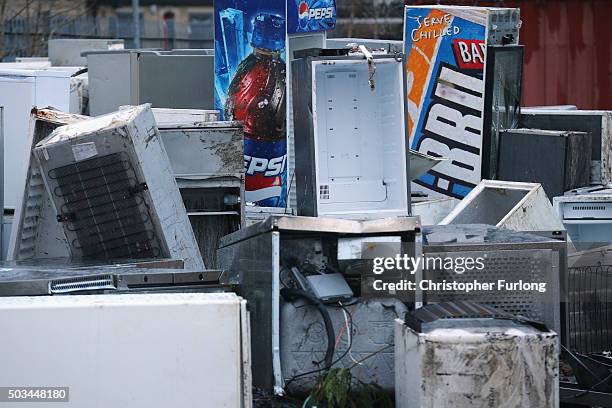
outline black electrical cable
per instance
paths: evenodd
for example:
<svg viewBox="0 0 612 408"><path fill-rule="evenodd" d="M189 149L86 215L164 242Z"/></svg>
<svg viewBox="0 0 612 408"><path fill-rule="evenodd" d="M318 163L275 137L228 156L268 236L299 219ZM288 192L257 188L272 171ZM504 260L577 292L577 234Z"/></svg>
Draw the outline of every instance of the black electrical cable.
<svg viewBox="0 0 612 408"><path fill-rule="evenodd" d="M608 380L612 378L612 372L604 378L600 378L594 373L572 352L567 348L561 344L562 349L565 351L585 369L594 379L599 380L598 382L588 389L584 390L572 395L562 398L565 399L570 399L579 398L593 391L602 384ZM583 356L592 360L605 366L609 367L609 365L602 363L587 356Z"/></svg>
<svg viewBox="0 0 612 408"><path fill-rule="evenodd" d="M579 398L593 391L598 387L605 382L610 379L612 379L612 373L609 374L609 375L605 377L588 389L586 390L581 391L575 394L562 398L563 399L570 399Z"/></svg>
<svg viewBox="0 0 612 408"><path fill-rule="evenodd" d="M323 319L327 333L328 341L326 352L324 360L325 364L324 369L326 370L332 367L333 361L333 357L335 345L335 335L329 312L324 304L320 300L303 290L291 288L282 288L280 293L283 298L288 301L294 300L296 298L303 298L309 302L318 309Z"/></svg>
<svg viewBox="0 0 612 408"><path fill-rule="evenodd" d="M563 345L561 345L561 348L568 354L586 371L596 380L600 380L600 378L587 366L576 356L573 352Z"/></svg>
<svg viewBox="0 0 612 408"><path fill-rule="evenodd" d="M351 332L350 342L346 350L337 359L332 362L332 366L339 362L349 353L352 347L353 337L353 319L352 315L348 310L348 309L341 305L337 305L346 311L349 317L349 325L350 325L349 329ZM288 380L285 384L285 388L289 386L295 380L303 377L321 372L328 370L325 368L320 368L306 372L296 375ZM329 306L334 306L333 304Z"/></svg>
<svg viewBox="0 0 612 408"><path fill-rule="evenodd" d="M347 307L355 304L359 301L356 298L353 302L349 303L341 303L329 305L340 308L346 312L349 318L350 327L351 335L351 344L352 342L353 328L354 326L353 317L351 313ZM349 349L351 345L349 342Z"/></svg>
<svg viewBox="0 0 612 408"><path fill-rule="evenodd" d="M279 279L281 283L282 284L286 287L288 288L292 286L283 280L283 273L285 273L289 272L287 268L286 267L282 267L279 274Z"/></svg>

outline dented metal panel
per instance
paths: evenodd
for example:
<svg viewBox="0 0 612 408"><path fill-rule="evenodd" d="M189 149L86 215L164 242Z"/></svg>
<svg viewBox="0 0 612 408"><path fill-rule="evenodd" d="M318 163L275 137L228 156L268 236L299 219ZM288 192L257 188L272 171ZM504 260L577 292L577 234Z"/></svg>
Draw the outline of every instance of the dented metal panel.
<svg viewBox="0 0 612 408"><path fill-rule="evenodd" d="M89 115L89 98L88 75L86 72L79 75L72 77L70 83L70 112L86 115Z"/></svg>
<svg viewBox="0 0 612 408"><path fill-rule="evenodd" d="M217 264L217 251L220 238L237 230L244 224L244 184L243 131L241 122L217 122L218 111L163 109L153 109L164 146L168 154L173 173L176 178L189 217L205 263L210 267Z"/></svg>
<svg viewBox="0 0 612 408"><path fill-rule="evenodd" d="M518 231L560 231L565 229L556 215L551 203L540 184L536 183L511 182L501 181L483 180L455 207L451 213L440 222L441 225L456 224L468 224L472 223L492 225Z"/></svg>
<svg viewBox="0 0 612 408"><path fill-rule="evenodd" d="M225 237L221 241L221 246L228 246L253 237L274 231L283 231L287 233L318 234L357 235L365 234L378 235L386 234L397 235L410 231L419 231L421 224L418 217L392 217L381 219L361 221L353 220L311 217L271 215L263 221L243 229Z"/></svg>
<svg viewBox="0 0 612 408"><path fill-rule="evenodd" d="M591 149L591 167L590 184L606 184L612 182L612 111L568 110L559 110L554 107L541 107L537 108L523 108L521 113L520 126L531 128L558 130L567 130L589 132L592 138Z"/></svg>
<svg viewBox="0 0 612 408"><path fill-rule="evenodd" d="M507 320L491 319L445 319L425 333L418 333L397 319L395 325L395 365L396 407L401 408L415 407L426 408L449 407L495 407L499 408L532 407L557 407L559 403L558 384L558 356L557 335L553 332L545 332L532 327Z"/></svg>
<svg viewBox="0 0 612 408"><path fill-rule="evenodd" d="M170 128L185 128L202 127L207 126L208 122L220 121L220 112L216 110L184 109L158 108L151 108L159 129Z"/></svg>
<svg viewBox="0 0 612 408"><path fill-rule="evenodd" d="M589 133L566 130L543 130L539 128L520 128L504 130L499 133L498 150L497 174L495 178L506 181L539 182L548 196L552 198L560 195L569 190L589 185L591 169L591 145L592 137Z"/></svg>
<svg viewBox="0 0 612 408"><path fill-rule="evenodd" d="M351 370L354 379L366 383L373 382L388 392L394 392L394 377L393 332L394 320L403 316L409 309L399 300L391 298L387 299L362 299L346 307L353 318L345 320L342 308L331 306L327 307L336 334L340 340L335 348L334 361L343 356L338 362L338 367L348 367L353 365L353 359L358 361L370 356ZM320 367L313 362L320 360L325 354L328 339L323 334L325 330L319 311L313 306L298 301L291 303L281 302L281 358L283 375L286 380ZM306 394L314 388L319 373L314 373L295 380L287 390L293 394ZM350 341L350 357L346 352Z"/></svg>
<svg viewBox="0 0 612 408"><path fill-rule="evenodd" d="M169 157L174 174L178 178L206 178L235 177L239 179L243 177L244 173L243 144L243 136L242 125L238 122L208 122L192 128L182 125L178 127L166 125L159 128L164 145Z"/></svg>
<svg viewBox="0 0 612 408"><path fill-rule="evenodd" d="M427 198L412 197L412 216L419 216L421 220L422 225L433 225L437 224L449 214L457 204L460 201L451 197Z"/></svg>

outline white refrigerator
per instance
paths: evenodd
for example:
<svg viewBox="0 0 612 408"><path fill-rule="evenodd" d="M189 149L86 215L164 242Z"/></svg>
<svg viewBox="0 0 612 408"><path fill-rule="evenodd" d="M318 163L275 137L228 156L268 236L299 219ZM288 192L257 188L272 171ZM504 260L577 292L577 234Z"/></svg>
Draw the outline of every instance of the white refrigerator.
<svg viewBox="0 0 612 408"><path fill-rule="evenodd" d="M3 236L10 236L10 228L12 221L11 212L16 208L18 192L22 190L26 175L29 154L28 145L31 109L35 107L53 107L59 110L74 113L83 113L83 97L86 93L87 83L81 67L15 68L10 64L0 64L0 105L3 109L4 141L4 160L3 183L5 215ZM3 242L2 254L4 260L6 253L6 246Z"/></svg>

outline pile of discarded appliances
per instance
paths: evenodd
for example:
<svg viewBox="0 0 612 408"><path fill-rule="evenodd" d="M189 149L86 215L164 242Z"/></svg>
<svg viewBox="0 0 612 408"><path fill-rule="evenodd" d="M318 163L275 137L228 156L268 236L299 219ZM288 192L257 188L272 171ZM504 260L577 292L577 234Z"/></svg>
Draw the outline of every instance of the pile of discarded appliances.
<svg viewBox="0 0 612 408"><path fill-rule="evenodd" d="M242 122L221 121L217 110L156 109L147 104L126 106L96 117L38 107L31 112L24 168L12 175L17 193L6 257L0 276L0 325L8 330L0 338L0 383L31 383L33 371L41 382L70 385L70 401L85 406L92 394L104 388L111 394L97 397L101 405L130 406L131 390L142 386L151 405L180 406L172 396L198 402L205 394L210 406L252 406L254 394L308 397L335 368L345 368L352 384L373 385L380 393L393 396L398 407L440 407L453 400L457 406L499 406L510 400L517 406L555 407L561 403L612 407L612 221L612 112L554 108L520 109L523 48L518 45L519 10L467 8L484 14L490 27L486 45L486 76L479 82L439 62L435 50L407 40L403 53L367 49L367 40L352 39L350 47L294 51L291 62L293 138L288 207L258 207L245 200L244 138ZM460 272L440 263L424 263L395 277L416 289L373 291L373 260L405 257L416 259L480 260L483 267ZM419 285L502 280L526 285L522 290L426 291ZM407 7L407 15L433 9L457 18L467 16L465 9ZM439 73L414 61L428 53L426 60L439 63ZM429 87L417 83L417 70L425 70ZM459 130L459 119L483 119L477 128L466 122ZM434 84L433 74L447 76Z"/></svg>

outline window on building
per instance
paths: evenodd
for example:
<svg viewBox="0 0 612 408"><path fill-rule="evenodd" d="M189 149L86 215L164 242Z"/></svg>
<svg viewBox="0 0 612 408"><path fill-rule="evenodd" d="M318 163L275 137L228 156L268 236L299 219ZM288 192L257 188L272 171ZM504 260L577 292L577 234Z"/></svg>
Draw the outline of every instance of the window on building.
<svg viewBox="0 0 612 408"><path fill-rule="evenodd" d="M109 23L109 32L115 36L121 38L129 38L133 37L133 17L131 12L117 12L115 18L110 18ZM143 15L144 14L140 13L140 34L143 35L144 33L144 22Z"/></svg>
<svg viewBox="0 0 612 408"><path fill-rule="evenodd" d="M214 38L214 20L212 12L203 12L199 13L190 13L189 18L189 25L190 37L195 40L209 40Z"/></svg>
<svg viewBox="0 0 612 408"><path fill-rule="evenodd" d="M176 31L175 22L175 15L172 11L168 11L163 14L162 23L163 49L173 49L175 46Z"/></svg>

